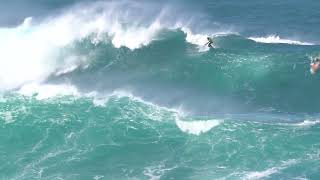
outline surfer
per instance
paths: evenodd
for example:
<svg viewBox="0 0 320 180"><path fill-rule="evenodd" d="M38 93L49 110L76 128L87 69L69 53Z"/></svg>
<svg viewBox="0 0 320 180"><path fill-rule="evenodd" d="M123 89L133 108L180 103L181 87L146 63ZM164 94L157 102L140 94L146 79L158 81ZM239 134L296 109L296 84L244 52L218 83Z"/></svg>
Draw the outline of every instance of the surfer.
<svg viewBox="0 0 320 180"><path fill-rule="evenodd" d="M318 73L316 72L319 70L320 66L320 57L319 59L318 57L314 59L310 65L311 66L310 71L312 74Z"/></svg>
<svg viewBox="0 0 320 180"><path fill-rule="evenodd" d="M204 45L209 45L207 46L213 48L212 43L213 45L213 40L209 37L207 37L208 42Z"/></svg>

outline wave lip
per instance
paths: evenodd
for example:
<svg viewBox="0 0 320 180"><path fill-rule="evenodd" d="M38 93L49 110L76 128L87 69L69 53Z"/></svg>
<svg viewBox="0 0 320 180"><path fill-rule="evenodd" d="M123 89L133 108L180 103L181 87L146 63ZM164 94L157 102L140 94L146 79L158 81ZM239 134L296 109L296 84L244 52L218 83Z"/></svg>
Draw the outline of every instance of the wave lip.
<svg viewBox="0 0 320 180"><path fill-rule="evenodd" d="M297 40L284 39L279 37L278 35L270 35L266 37L249 37L248 39L252 40L256 42L262 43L279 44L285 44L302 45L314 45L313 43L297 41Z"/></svg>

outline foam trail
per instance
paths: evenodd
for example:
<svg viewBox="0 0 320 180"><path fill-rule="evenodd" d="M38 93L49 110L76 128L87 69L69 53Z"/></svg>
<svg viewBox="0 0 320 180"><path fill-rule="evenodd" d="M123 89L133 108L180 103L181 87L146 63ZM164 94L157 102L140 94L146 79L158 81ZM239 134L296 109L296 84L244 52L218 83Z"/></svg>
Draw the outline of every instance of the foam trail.
<svg viewBox="0 0 320 180"><path fill-rule="evenodd" d="M312 43L304 42L296 41L298 40L283 39L276 35L269 35L271 36L263 37L251 37L247 38L257 42L264 43L270 43L279 44L277 43L285 44L302 45L315 45Z"/></svg>
<svg viewBox="0 0 320 180"><path fill-rule="evenodd" d="M252 172L248 174L247 173L246 179L251 180L253 180L265 178L273 174L278 172L280 170L277 168L271 168L264 171L258 172Z"/></svg>
<svg viewBox="0 0 320 180"><path fill-rule="evenodd" d="M281 125L289 126L304 127L309 127L314 126L320 124L320 120L315 120L315 119L313 120L305 120L301 122L300 120L300 122L290 123L278 123Z"/></svg>
<svg viewBox="0 0 320 180"><path fill-rule="evenodd" d="M320 123L320 120L310 121L312 120L303 120L305 121L295 124L297 126L312 126L316 125Z"/></svg>
<svg viewBox="0 0 320 180"><path fill-rule="evenodd" d="M282 163L280 166L270 168L263 171L260 171L250 172L247 174L246 175L244 179L252 180L256 180L266 178L274 174L278 173L282 170L288 168L288 167L297 163L297 160L291 159L293 160L290 160L283 162Z"/></svg>

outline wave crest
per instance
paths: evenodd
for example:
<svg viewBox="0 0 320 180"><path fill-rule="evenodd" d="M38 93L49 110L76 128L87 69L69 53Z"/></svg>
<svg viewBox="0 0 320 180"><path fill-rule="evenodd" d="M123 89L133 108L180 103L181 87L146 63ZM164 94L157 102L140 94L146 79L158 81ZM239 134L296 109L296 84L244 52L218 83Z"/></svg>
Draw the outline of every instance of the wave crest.
<svg viewBox="0 0 320 180"><path fill-rule="evenodd" d="M284 39L279 37L280 36L274 35L270 35L266 37L249 37L248 39L261 43L268 43L281 44L285 44L302 45L314 45L313 43L297 41L297 40Z"/></svg>

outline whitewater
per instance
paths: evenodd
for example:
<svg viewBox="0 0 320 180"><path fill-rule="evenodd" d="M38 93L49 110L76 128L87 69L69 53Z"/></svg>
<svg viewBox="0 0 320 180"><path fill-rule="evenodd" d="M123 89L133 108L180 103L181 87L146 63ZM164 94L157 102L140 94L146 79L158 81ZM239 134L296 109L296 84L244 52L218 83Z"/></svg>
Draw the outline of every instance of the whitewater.
<svg viewBox="0 0 320 180"><path fill-rule="evenodd" d="M313 1L258 2L251 0L246 2L228 1L161 1L86 1L48 1L23 0L2 3L0 12L0 179L148 179L152 180L171 179L320 179L320 144L318 140L320 133L320 102L317 97L320 87L318 74L310 74L310 61L320 55L320 14L314 11L306 10L320 5ZM206 47L207 37L212 37L214 49Z"/></svg>

